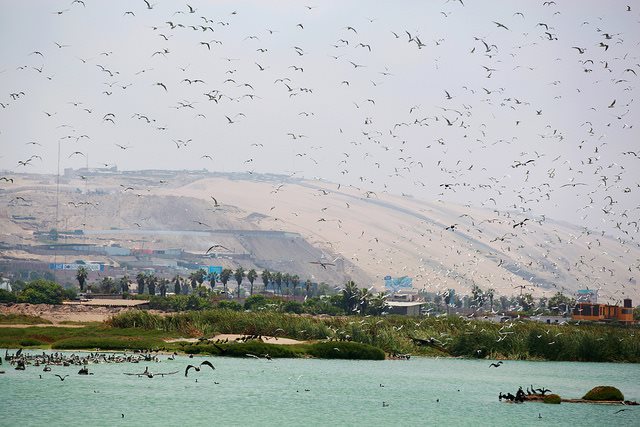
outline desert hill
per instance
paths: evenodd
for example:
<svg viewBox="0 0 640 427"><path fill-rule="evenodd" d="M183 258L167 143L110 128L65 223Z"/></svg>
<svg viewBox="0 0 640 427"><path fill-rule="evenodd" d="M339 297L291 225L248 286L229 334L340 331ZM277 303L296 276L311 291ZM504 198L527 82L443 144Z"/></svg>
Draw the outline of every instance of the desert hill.
<svg viewBox="0 0 640 427"><path fill-rule="evenodd" d="M627 296L639 300L634 276L639 266L640 252L637 245L551 219L514 211L499 211L377 192L320 181L306 180L283 176L253 174L222 175L157 172L70 175L60 181L58 228L62 230L83 230L85 234L69 241L159 249L176 248L196 254L204 254L211 245L221 245L213 251L229 267L264 268L297 274L302 278L339 284L351 278L363 286L383 287L385 276L412 276L414 287L436 291L453 288L466 294L473 284L507 295L529 292L537 296L552 296L558 289L572 295L577 289L598 289L601 300L615 302ZM0 240L6 245L37 244L33 232L55 228L56 187L55 176L15 175L15 182L0 192ZM15 215L34 217L30 220L16 220ZM328 262L327 269L310 261Z"/></svg>

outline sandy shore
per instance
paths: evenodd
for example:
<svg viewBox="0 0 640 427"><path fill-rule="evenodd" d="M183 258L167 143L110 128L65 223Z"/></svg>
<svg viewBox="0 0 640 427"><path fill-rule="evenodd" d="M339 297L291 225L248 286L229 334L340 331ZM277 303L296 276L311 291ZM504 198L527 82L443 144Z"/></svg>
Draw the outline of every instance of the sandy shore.
<svg viewBox="0 0 640 427"><path fill-rule="evenodd" d="M0 304L0 314L19 314L24 315L37 316L50 321L55 325L64 322L101 322L106 320L112 316L126 310L131 310L131 308L121 307L99 307L72 305L27 304Z"/></svg>

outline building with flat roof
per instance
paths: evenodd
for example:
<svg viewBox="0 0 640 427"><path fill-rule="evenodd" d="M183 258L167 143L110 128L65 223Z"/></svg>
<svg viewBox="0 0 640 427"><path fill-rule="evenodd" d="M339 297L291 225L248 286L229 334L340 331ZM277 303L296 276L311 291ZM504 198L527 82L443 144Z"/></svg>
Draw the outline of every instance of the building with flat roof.
<svg viewBox="0 0 640 427"><path fill-rule="evenodd" d="M573 309L572 316L572 320L598 321L603 322L619 322L627 324L634 324L633 313L632 299L625 299L622 307L616 305L600 304L596 304L584 302L577 302Z"/></svg>
<svg viewBox="0 0 640 427"><path fill-rule="evenodd" d="M415 302L393 301L387 301L387 305L389 308L388 313L393 314L415 316L421 315L422 306L426 304L423 302Z"/></svg>
<svg viewBox="0 0 640 427"><path fill-rule="evenodd" d="M139 300L117 299L105 299L102 298L98 299L92 299L77 301L66 301L62 304L68 305L87 306L110 307L122 307L137 308L144 309L149 308L149 300Z"/></svg>

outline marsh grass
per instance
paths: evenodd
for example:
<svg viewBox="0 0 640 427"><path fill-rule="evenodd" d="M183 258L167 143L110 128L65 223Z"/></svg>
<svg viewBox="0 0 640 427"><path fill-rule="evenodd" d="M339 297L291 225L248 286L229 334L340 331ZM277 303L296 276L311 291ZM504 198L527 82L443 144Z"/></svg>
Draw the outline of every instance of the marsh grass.
<svg viewBox="0 0 640 427"><path fill-rule="evenodd" d="M8 314L0 314L0 324L51 324L52 322L48 320L38 316L27 315L21 314L15 314L12 313Z"/></svg>
<svg viewBox="0 0 640 427"><path fill-rule="evenodd" d="M252 312L215 309L158 315L138 309L118 314L101 325L91 324L82 328L52 328L40 327L18 328L0 328L0 347L19 347L21 341L35 345L49 346L77 344L79 348L102 348L100 340L117 339L109 345L130 346L132 342L140 348L164 348L168 350L179 348L177 344L166 344L162 339L182 336L199 337L210 337L220 334L234 334L284 337L306 341L356 342L379 348L388 353L409 353L414 355L533 360L613 362L640 362L640 328L583 323L579 324L551 325L517 319L502 324L453 316L427 317L387 316L380 317L295 315L268 311ZM309 350L293 346L283 352L292 351L299 355ZM275 350L257 350L275 357ZM421 339L438 345L419 345ZM192 351L200 351L194 346L186 346ZM212 354L217 354L216 350L204 349ZM71 338L76 340L56 343Z"/></svg>
<svg viewBox="0 0 640 427"><path fill-rule="evenodd" d="M104 325L98 326L87 326L83 328L45 327L10 328L0 328L0 347L7 348L15 348L35 346L40 347L49 347L59 349L93 349L97 348L114 350L129 349L150 349L165 348L170 349L174 347L166 343L162 340L173 335L157 331L134 328L122 329L108 327Z"/></svg>
<svg viewBox="0 0 640 427"><path fill-rule="evenodd" d="M359 342L380 348L389 353L409 353L423 355L445 355L478 358L502 358L528 360L585 361L610 362L640 362L640 332L637 327L631 328L612 325L588 324L549 325L531 321L516 320L504 323L468 319L457 316L425 317L390 316L378 317L335 316L331 317L317 317L270 312L241 312L226 310L187 312L164 316L153 315L145 312L129 312L118 315L109 321L110 325L118 327L139 327L199 336L211 336L222 333L235 334L279 336L302 340L326 340ZM427 340L434 339L438 346L417 345L412 338Z"/></svg>
<svg viewBox="0 0 640 427"><path fill-rule="evenodd" d="M272 358L294 358L303 356L305 352L304 346L269 344L253 340L242 343L236 343L216 344L216 346L209 344L194 344L182 346L182 350L188 354L207 354L220 356L237 357L252 357L248 355L251 355L264 358L267 355Z"/></svg>

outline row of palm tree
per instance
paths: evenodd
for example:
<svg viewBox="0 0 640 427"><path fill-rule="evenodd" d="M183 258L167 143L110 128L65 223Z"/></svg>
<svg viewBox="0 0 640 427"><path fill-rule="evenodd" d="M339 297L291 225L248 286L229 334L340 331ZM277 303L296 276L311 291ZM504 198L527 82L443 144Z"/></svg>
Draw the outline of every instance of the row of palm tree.
<svg viewBox="0 0 640 427"><path fill-rule="evenodd" d="M254 282L259 277L255 269L246 270L241 266L234 270L226 268L219 273L215 271L209 272L203 269L192 271L186 278L176 275L171 281L174 285L174 294L185 294L189 292L188 285L190 285L193 293L208 280L213 289L218 282L223 285L223 293L228 294L228 282L233 277L237 283L236 294L239 299L243 282L246 278L250 284L249 294L254 295ZM300 275L278 272L274 272L264 269L261 274L261 279L266 290L270 285L276 294L283 295L283 285L287 290L291 289L294 296L301 285ZM153 273L139 272L135 278L138 294L145 293L145 288L150 295L155 295L158 288L161 295L165 295L169 281L163 278L159 278ZM84 291L88 276L88 272L85 267L79 267L76 276L81 292ZM128 292L128 277L124 276L120 281L123 292ZM304 284L305 288L305 295L309 295L312 284L311 280L307 279ZM125 277L127 281L126 287L123 283Z"/></svg>

